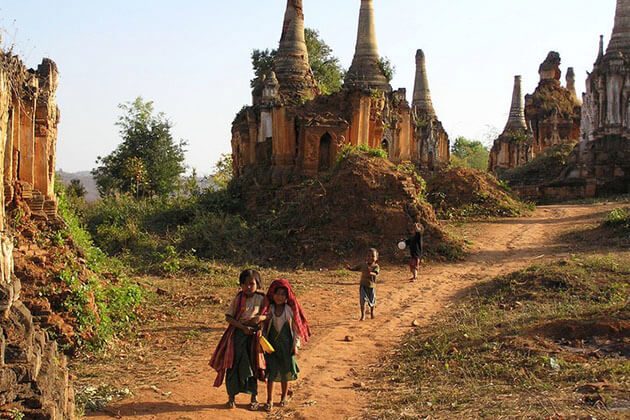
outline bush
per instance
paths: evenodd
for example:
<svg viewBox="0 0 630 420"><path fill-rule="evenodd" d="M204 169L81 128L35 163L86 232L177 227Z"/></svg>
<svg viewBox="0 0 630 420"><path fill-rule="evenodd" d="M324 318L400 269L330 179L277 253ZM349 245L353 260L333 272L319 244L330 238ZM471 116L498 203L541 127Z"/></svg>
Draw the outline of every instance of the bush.
<svg viewBox="0 0 630 420"><path fill-rule="evenodd" d="M630 208L616 208L609 213L606 218L605 224L612 227L619 227L630 230Z"/></svg>
<svg viewBox="0 0 630 420"><path fill-rule="evenodd" d="M364 154L370 157L380 158L387 159L388 157L387 151L379 148L373 148L366 145L350 146L352 145L344 145L338 154L337 163L339 163L345 160L352 155Z"/></svg>

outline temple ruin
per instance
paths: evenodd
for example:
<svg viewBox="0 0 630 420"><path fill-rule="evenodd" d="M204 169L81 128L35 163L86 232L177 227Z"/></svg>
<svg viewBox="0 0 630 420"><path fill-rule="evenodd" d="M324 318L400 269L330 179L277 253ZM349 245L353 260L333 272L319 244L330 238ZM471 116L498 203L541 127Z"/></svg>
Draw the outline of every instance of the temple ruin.
<svg viewBox="0 0 630 420"><path fill-rule="evenodd" d="M310 67L304 34L303 0L288 0L280 43L274 62L273 71L255 82L252 106L245 107L235 118L232 128L232 151L235 176L251 173L259 174L275 184L284 184L293 176L315 176L331 168L340 150L346 145L363 145L387 150L390 160L396 162L411 161L423 170L431 171L449 163L449 139L433 108L427 78L424 54L419 50L416 57L417 71L412 107L407 101L405 89L393 90L381 67L377 43L374 6L372 0L361 0L355 55L348 71L341 91L331 95L321 95Z"/></svg>
<svg viewBox="0 0 630 420"><path fill-rule="evenodd" d="M579 147L574 154L564 177L564 181L573 184L574 193L584 196L590 196L609 193L630 193L630 0L617 0L614 28L608 47L604 53L604 39L600 36L600 47L592 72L588 74L583 102L581 132Z"/></svg>
<svg viewBox="0 0 630 420"><path fill-rule="evenodd" d="M0 51L0 158L4 163L0 168L0 174L4 187L0 196L0 275L0 417L12 408L28 419L74 419L74 399L65 357L57 350L57 345L34 320L34 316L21 301L21 280L14 275L13 258L14 241L5 213L5 207L16 208L18 202L27 203L33 215L44 219L55 215L54 177L56 137L59 112L54 98L58 80L58 72L54 62L45 58L35 71L27 69L17 56Z"/></svg>
<svg viewBox="0 0 630 420"><path fill-rule="evenodd" d="M524 165L551 147L563 144L575 144L579 141L581 110L581 103L578 98L575 88L575 74L573 68L568 69L566 79L566 87L561 85L560 55L552 50L539 68L540 81L534 93L525 96L524 103L522 97L520 76L516 76L509 119L504 131L494 143L490 156L489 170L494 173Z"/></svg>
<svg viewBox="0 0 630 420"><path fill-rule="evenodd" d="M614 29L608 48L604 52L604 38L600 37L599 49L593 70L588 76L586 82L586 91L582 100L579 142L567 159L567 163L559 177L539 185L525 185L514 188L520 195L527 198L559 200L590 197L630 192L630 0L617 0ZM573 139L574 127L569 130Z"/></svg>

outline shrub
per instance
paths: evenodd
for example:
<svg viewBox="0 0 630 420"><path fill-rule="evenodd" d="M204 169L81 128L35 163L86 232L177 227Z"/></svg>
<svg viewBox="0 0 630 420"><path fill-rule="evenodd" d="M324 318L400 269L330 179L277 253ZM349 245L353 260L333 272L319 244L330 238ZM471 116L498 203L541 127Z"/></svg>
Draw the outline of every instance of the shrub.
<svg viewBox="0 0 630 420"><path fill-rule="evenodd" d="M387 159L388 157L387 151L379 148L373 148L366 145L350 146L352 145L344 145L338 154L337 163L339 163L347 159L350 155L364 154L370 157L380 158Z"/></svg>

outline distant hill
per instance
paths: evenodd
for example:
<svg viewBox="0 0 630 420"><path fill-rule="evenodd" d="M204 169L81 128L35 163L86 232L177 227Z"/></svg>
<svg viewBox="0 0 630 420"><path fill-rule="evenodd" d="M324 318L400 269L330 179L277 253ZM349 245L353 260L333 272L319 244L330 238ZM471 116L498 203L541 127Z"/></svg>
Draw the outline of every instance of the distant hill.
<svg viewBox="0 0 630 420"><path fill-rule="evenodd" d="M95 180L92 176L90 171L84 171L72 173L66 172L62 170L58 170L57 175L64 184L68 185L72 179L78 179L85 188L87 192L86 197L86 201L91 202L97 200L101 196L99 196Z"/></svg>

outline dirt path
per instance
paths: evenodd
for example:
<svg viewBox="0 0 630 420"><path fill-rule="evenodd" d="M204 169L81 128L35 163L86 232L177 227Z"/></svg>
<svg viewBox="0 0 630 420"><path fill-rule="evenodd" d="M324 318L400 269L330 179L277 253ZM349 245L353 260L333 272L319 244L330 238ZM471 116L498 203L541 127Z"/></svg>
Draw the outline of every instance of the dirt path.
<svg viewBox="0 0 630 420"><path fill-rule="evenodd" d="M315 336L298 357L302 377L294 387L295 396L289 408L275 412L273 416L303 419L340 419L365 417L368 403L360 391L361 380L372 373L381 355L392 350L410 329L414 320L425 323L435 314L452 303L461 291L487 278L517 269L545 259L567 256L575 249L575 244L559 243L556 239L559 234L585 224L593 224L611 206L585 205L581 206L541 206L532 217L471 224L465 228L468 238L473 241L471 255L463 262L455 264L437 264L422 268L420 282L410 284L407 271L401 268L384 270L378 292L377 319L357 322L358 296L356 282L331 281L301 297L313 325ZM116 415L126 418L149 419L216 419L265 418L265 413L251 413L245 410L247 397L237 398L237 410L223 410L226 398L224 389L211 388L213 375L208 372L207 362L214 345L214 341L206 346L206 353L189 355L186 366L175 367L186 371L185 379L172 383L160 384L157 389L136 390L134 397L110 408L109 413L91 414L90 418L109 419ZM260 400L267 396L261 386ZM345 336L352 336L352 342L344 341Z"/></svg>

